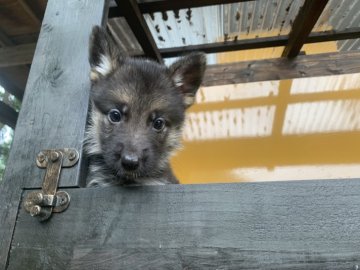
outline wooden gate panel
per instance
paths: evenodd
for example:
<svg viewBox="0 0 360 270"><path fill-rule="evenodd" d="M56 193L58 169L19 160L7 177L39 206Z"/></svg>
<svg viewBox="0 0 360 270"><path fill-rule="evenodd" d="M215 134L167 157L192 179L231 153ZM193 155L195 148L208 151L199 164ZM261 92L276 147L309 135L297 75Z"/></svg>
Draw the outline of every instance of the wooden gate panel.
<svg viewBox="0 0 360 270"><path fill-rule="evenodd" d="M11 252L9 269L24 269L25 265L33 269L355 269L360 263L360 184L359 180L324 181L199 185L177 185L145 187L67 190L72 198L71 205L64 213L56 214L46 223L39 223L21 208Z"/></svg>

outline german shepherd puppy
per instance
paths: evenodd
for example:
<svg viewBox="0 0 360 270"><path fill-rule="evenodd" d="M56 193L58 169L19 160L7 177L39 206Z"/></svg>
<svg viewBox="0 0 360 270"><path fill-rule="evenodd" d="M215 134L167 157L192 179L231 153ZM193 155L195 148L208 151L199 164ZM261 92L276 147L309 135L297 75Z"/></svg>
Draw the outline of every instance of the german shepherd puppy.
<svg viewBox="0 0 360 270"><path fill-rule="evenodd" d="M186 108L193 104L197 90L201 83L206 65L206 56L202 53L193 53L181 58L169 67L147 59L133 58L122 55L111 39L102 28L95 26L90 37L90 51L89 60L91 68L91 113L86 136L85 149L90 161L89 186L102 186L135 184L139 185L172 184L179 183L173 173L169 163L169 158L175 149L179 149Z"/></svg>

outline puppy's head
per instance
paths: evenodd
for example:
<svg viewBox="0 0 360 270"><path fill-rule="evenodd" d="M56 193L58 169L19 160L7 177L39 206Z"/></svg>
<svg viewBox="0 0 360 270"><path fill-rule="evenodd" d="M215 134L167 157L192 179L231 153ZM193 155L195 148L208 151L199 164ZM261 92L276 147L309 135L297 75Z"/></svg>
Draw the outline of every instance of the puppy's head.
<svg viewBox="0 0 360 270"><path fill-rule="evenodd" d="M193 103L196 92L202 80L206 64L205 55L201 53L190 54L180 59L169 67L160 64L154 61L127 57L121 54L105 31L99 27L94 27L90 40L90 58L92 87L91 92L92 109L91 124L88 134L88 144L87 151L91 154L100 154L109 168L119 177L131 180L148 176L155 176L168 166L169 155L180 145L181 131L184 120L185 109Z"/></svg>

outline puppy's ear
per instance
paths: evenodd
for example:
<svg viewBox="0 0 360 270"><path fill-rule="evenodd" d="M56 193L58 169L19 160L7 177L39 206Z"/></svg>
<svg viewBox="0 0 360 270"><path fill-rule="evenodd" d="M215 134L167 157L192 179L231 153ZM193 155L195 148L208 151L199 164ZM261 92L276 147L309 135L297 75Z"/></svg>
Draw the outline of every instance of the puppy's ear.
<svg viewBox="0 0 360 270"><path fill-rule="evenodd" d="M206 66L206 54L197 52L199 53L192 53L179 59L169 67L171 76L176 86L183 95L184 97L184 103L186 107L191 106L194 102L196 93L202 81L204 73Z"/></svg>
<svg viewBox="0 0 360 270"><path fill-rule="evenodd" d="M92 82L95 82L101 78L105 77L115 70L119 63L120 57L120 53L111 39L111 37L107 34L105 29L104 29L99 26L94 26L90 37L89 52L89 60L91 68L91 72L90 77Z"/></svg>

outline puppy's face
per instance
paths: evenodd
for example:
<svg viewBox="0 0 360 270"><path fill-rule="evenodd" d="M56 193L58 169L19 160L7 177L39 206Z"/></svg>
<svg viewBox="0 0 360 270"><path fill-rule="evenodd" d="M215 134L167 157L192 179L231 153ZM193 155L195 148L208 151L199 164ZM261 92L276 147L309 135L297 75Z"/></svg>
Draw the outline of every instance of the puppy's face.
<svg viewBox="0 0 360 270"><path fill-rule="evenodd" d="M205 68L205 57L202 53L191 54L177 61L169 68L150 60L138 59L121 56L106 33L100 27L94 27L90 43L90 58L92 87L91 94L92 106L91 125L89 131L90 143L87 150L91 154L100 154L109 168L119 177L130 180L148 176L155 176L168 166L169 155L180 145L181 131L184 119L185 109L193 103L196 92L201 82Z"/></svg>

